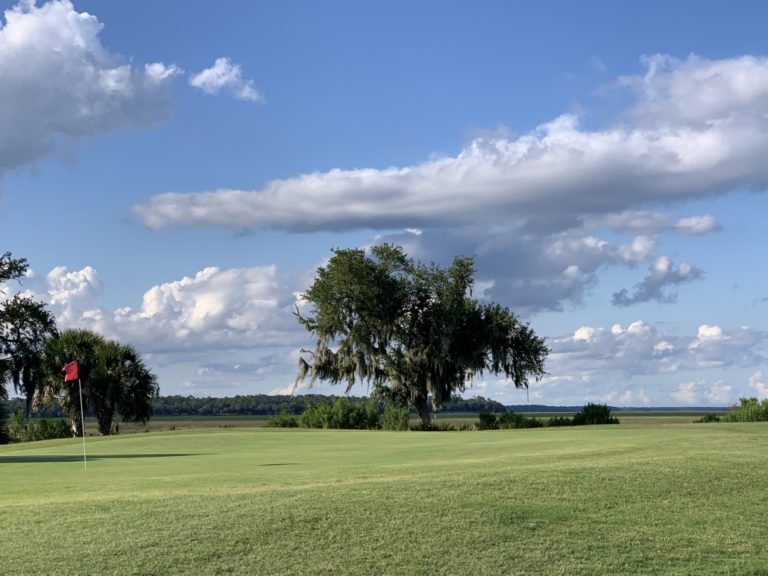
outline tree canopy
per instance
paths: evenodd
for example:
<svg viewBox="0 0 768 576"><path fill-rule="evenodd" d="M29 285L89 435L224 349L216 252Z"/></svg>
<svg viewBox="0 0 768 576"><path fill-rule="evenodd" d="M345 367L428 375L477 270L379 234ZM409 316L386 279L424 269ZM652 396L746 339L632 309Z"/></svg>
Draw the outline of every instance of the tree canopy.
<svg viewBox="0 0 768 576"><path fill-rule="evenodd" d="M43 354L49 339L57 334L55 319L42 302L34 301L32 298L16 295L0 308L0 352L6 354L11 378L16 392L24 394L26 399L25 411L28 419L35 392L41 389L44 379Z"/></svg>
<svg viewBox="0 0 768 576"><path fill-rule="evenodd" d="M146 422L152 414L152 400L157 397L159 390L156 378L146 366L132 347L103 337L89 330L69 329L51 339L45 353L46 371L48 375L41 400L44 404L56 396L68 415L74 435L82 435L78 386L82 386L84 404L93 410L97 420L99 433L103 435L110 435L112 422L115 412L119 413L124 421L137 422ZM80 382L65 382L61 374L61 367L73 360L78 360Z"/></svg>
<svg viewBox="0 0 768 576"><path fill-rule="evenodd" d="M386 244L373 247L369 253L360 249L338 249L326 265L318 269L315 281L302 297L311 310L305 315L297 307L296 318L315 338L315 349L301 351L309 357L300 357L297 382L309 378L311 384L319 380L346 384L347 394L358 381L371 385L375 395L401 405L413 405L423 422L429 421L428 401L437 409L458 392L463 392L474 376L487 372L508 377L517 388L528 388L530 378L540 378L544 373L544 364L548 351L544 340L505 307L495 303L481 303L472 297L475 270L473 258L457 257L449 268L418 263L409 258L401 247Z"/></svg>

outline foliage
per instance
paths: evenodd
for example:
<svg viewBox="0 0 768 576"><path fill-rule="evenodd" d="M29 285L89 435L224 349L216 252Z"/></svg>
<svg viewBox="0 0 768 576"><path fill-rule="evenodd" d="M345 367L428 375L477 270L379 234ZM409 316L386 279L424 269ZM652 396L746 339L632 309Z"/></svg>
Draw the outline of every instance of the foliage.
<svg viewBox="0 0 768 576"><path fill-rule="evenodd" d="M546 426L555 427L570 426L574 425L573 419L565 416L553 416L546 422Z"/></svg>
<svg viewBox="0 0 768 576"><path fill-rule="evenodd" d="M117 412L125 422L146 422L152 414L152 400L157 397L159 390L156 378L131 346L108 340L89 330L69 329L49 341L45 354L46 380L41 401L45 405L56 396L69 418L74 436L82 435L79 392L82 385L83 405L91 408L97 419L99 434L110 435L113 416ZM74 359L78 360L80 382L64 382L60 372L62 366Z"/></svg>
<svg viewBox="0 0 768 576"><path fill-rule="evenodd" d="M25 416L29 418L35 393L42 389L44 378L43 356L48 341L57 334L55 320L43 302L38 302L28 297L17 295L5 302L0 311L0 352L6 354L10 363L10 375L16 392L24 394L26 399L25 408Z"/></svg>
<svg viewBox="0 0 768 576"><path fill-rule="evenodd" d="M761 422L768 421L768 397L761 402L755 397L749 398L740 398L740 403L732 407L730 411L723 416L722 420L726 422Z"/></svg>
<svg viewBox="0 0 768 576"><path fill-rule="evenodd" d="M295 428L299 426L299 420L295 415L287 413L286 411L282 411L277 414L270 416L267 420L267 427L288 428Z"/></svg>
<svg viewBox="0 0 768 576"><path fill-rule="evenodd" d="M24 275L28 268L27 260L23 258L14 258L10 252L5 252L0 257L0 287L7 281L17 279ZM13 366L11 362L5 358L0 358L0 400L7 398L7 391L5 386L12 372ZM4 294L4 291L0 288L0 294Z"/></svg>
<svg viewBox="0 0 768 576"><path fill-rule="evenodd" d="M482 413L478 414L478 430L510 429L537 428L545 426L545 422L538 418L525 416L521 414L513 412L507 412L502 414Z"/></svg>
<svg viewBox="0 0 768 576"><path fill-rule="evenodd" d="M573 425L588 425L611 424L619 424L619 419L615 417L611 416L610 408L605 404L587 403L581 411L574 415L572 419Z"/></svg>
<svg viewBox="0 0 768 576"><path fill-rule="evenodd" d="M383 430L398 431L403 431L408 430L409 424L409 412L408 408L398 406L386 405L381 420L381 427Z"/></svg>
<svg viewBox="0 0 768 576"><path fill-rule="evenodd" d="M695 421L697 423L713 423L720 422L721 420L720 416L715 413L708 413L703 416Z"/></svg>
<svg viewBox="0 0 768 576"><path fill-rule="evenodd" d="M497 304L481 304L471 297L475 264L471 258L457 257L449 268L444 269L434 264L427 266L408 259L402 248L386 244L373 247L369 256L364 250L336 250L326 266L319 268L314 282L303 298L313 309L304 317L297 307L296 318L316 338L314 350L304 350L310 359L300 358L297 380L327 380L333 384L345 383L348 393L357 382L368 382L377 396L404 406L413 406L424 424L430 420L428 401L436 410L464 389L473 376L487 372L508 376L518 388L527 388L530 377L539 378L544 374L544 362L549 350L528 325L521 324L512 312Z"/></svg>
<svg viewBox="0 0 768 576"><path fill-rule="evenodd" d="M345 398L337 398L331 405L326 404L311 406L306 409L300 419L300 425L311 428L344 429L377 429L381 427L377 403L372 400L362 403L353 403Z"/></svg>
<svg viewBox="0 0 768 576"><path fill-rule="evenodd" d="M499 423L496 414L486 412L482 412L478 414L478 430L494 430L499 428Z"/></svg>
<svg viewBox="0 0 768 576"><path fill-rule="evenodd" d="M608 406L589 403L571 418L563 416L557 416L544 420L539 418L526 416L520 413L508 412L498 415L482 411L478 416L478 429L483 430L506 429L537 428L546 426L555 427L594 424L619 424L618 418L612 417Z"/></svg>
<svg viewBox="0 0 768 576"><path fill-rule="evenodd" d="M534 428L544 427L544 422L538 418L525 416L521 414L513 412L509 412L498 416L498 424L500 429L511 429Z"/></svg>
<svg viewBox="0 0 768 576"><path fill-rule="evenodd" d="M62 419L28 419L21 410L11 416L9 431L9 435L11 440L15 442L26 442L69 437L71 433L68 425L66 421Z"/></svg>

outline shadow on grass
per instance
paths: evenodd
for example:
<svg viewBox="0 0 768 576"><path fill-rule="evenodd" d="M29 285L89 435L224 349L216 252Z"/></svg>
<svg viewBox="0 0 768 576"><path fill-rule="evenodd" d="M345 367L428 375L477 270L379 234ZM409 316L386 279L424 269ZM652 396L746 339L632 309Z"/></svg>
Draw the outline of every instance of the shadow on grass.
<svg viewBox="0 0 768 576"><path fill-rule="evenodd" d="M0 456L0 464L13 463L44 463L67 462L83 462L83 455L37 455L10 455ZM87 455L87 461L107 459L126 459L149 458L179 457L197 455L192 453L155 453L153 454L109 454Z"/></svg>

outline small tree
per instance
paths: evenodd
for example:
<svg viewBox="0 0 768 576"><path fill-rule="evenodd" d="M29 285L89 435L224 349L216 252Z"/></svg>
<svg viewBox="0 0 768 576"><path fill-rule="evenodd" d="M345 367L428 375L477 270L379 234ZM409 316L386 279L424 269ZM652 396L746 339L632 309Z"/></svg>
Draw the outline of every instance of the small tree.
<svg viewBox="0 0 768 576"><path fill-rule="evenodd" d="M729 412L724 415L722 420L728 422L759 422L768 421L768 397L761 402L755 397L749 398L739 398L739 405L734 405Z"/></svg>
<svg viewBox="0 0 768 576"><path fill-rule="evenodd" d="M512 312L497 304L481 304L471 297L475 264L471 258L457 257L448 269L423 265L408 259L401 247L384 244L373 248L369 254L362 250L336 250L327 265L318 269L316 280L303 297L313 310L304 317L297 308L297 319L316 338L314 350L303 350L310 358L300 358L297 381L309 378L312 384L318 379L336 383L344 382L348 393L357 381L370 383L375 395L402 406L414 406L424 425L429 422L429 400L435 410L458 392L463 392L473 376L486 372L505 375L519 388L527 388L531 377L539 379L544 373L544 362L548 352L545 342L526 325L521 324Z"/></svg>
<svg viewBox="0 0 768 576"><path fill-rule="evenodd" d="M588 403L583 407L581 411L575 414L572 419L573 425L587 425L610 424L619 424L619 418L611 416L610 408L605 404L600 404Z"/></svg>

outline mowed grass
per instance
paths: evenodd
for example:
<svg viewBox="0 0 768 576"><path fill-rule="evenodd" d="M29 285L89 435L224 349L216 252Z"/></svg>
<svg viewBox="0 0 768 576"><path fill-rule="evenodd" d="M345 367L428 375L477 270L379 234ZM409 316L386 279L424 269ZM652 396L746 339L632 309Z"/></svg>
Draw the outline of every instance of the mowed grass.
<svg viewBox="0 0 768 576"><path fill-rule="evenodd" d="M81 443L69 440L0 447L0 570L6 574L302 574L398 575L619 574L768 574L768 426L759 424L663 425L641 425L473 432L416 433L250 428L191 430L87 439L88 469L83 471Z"/></svg>

